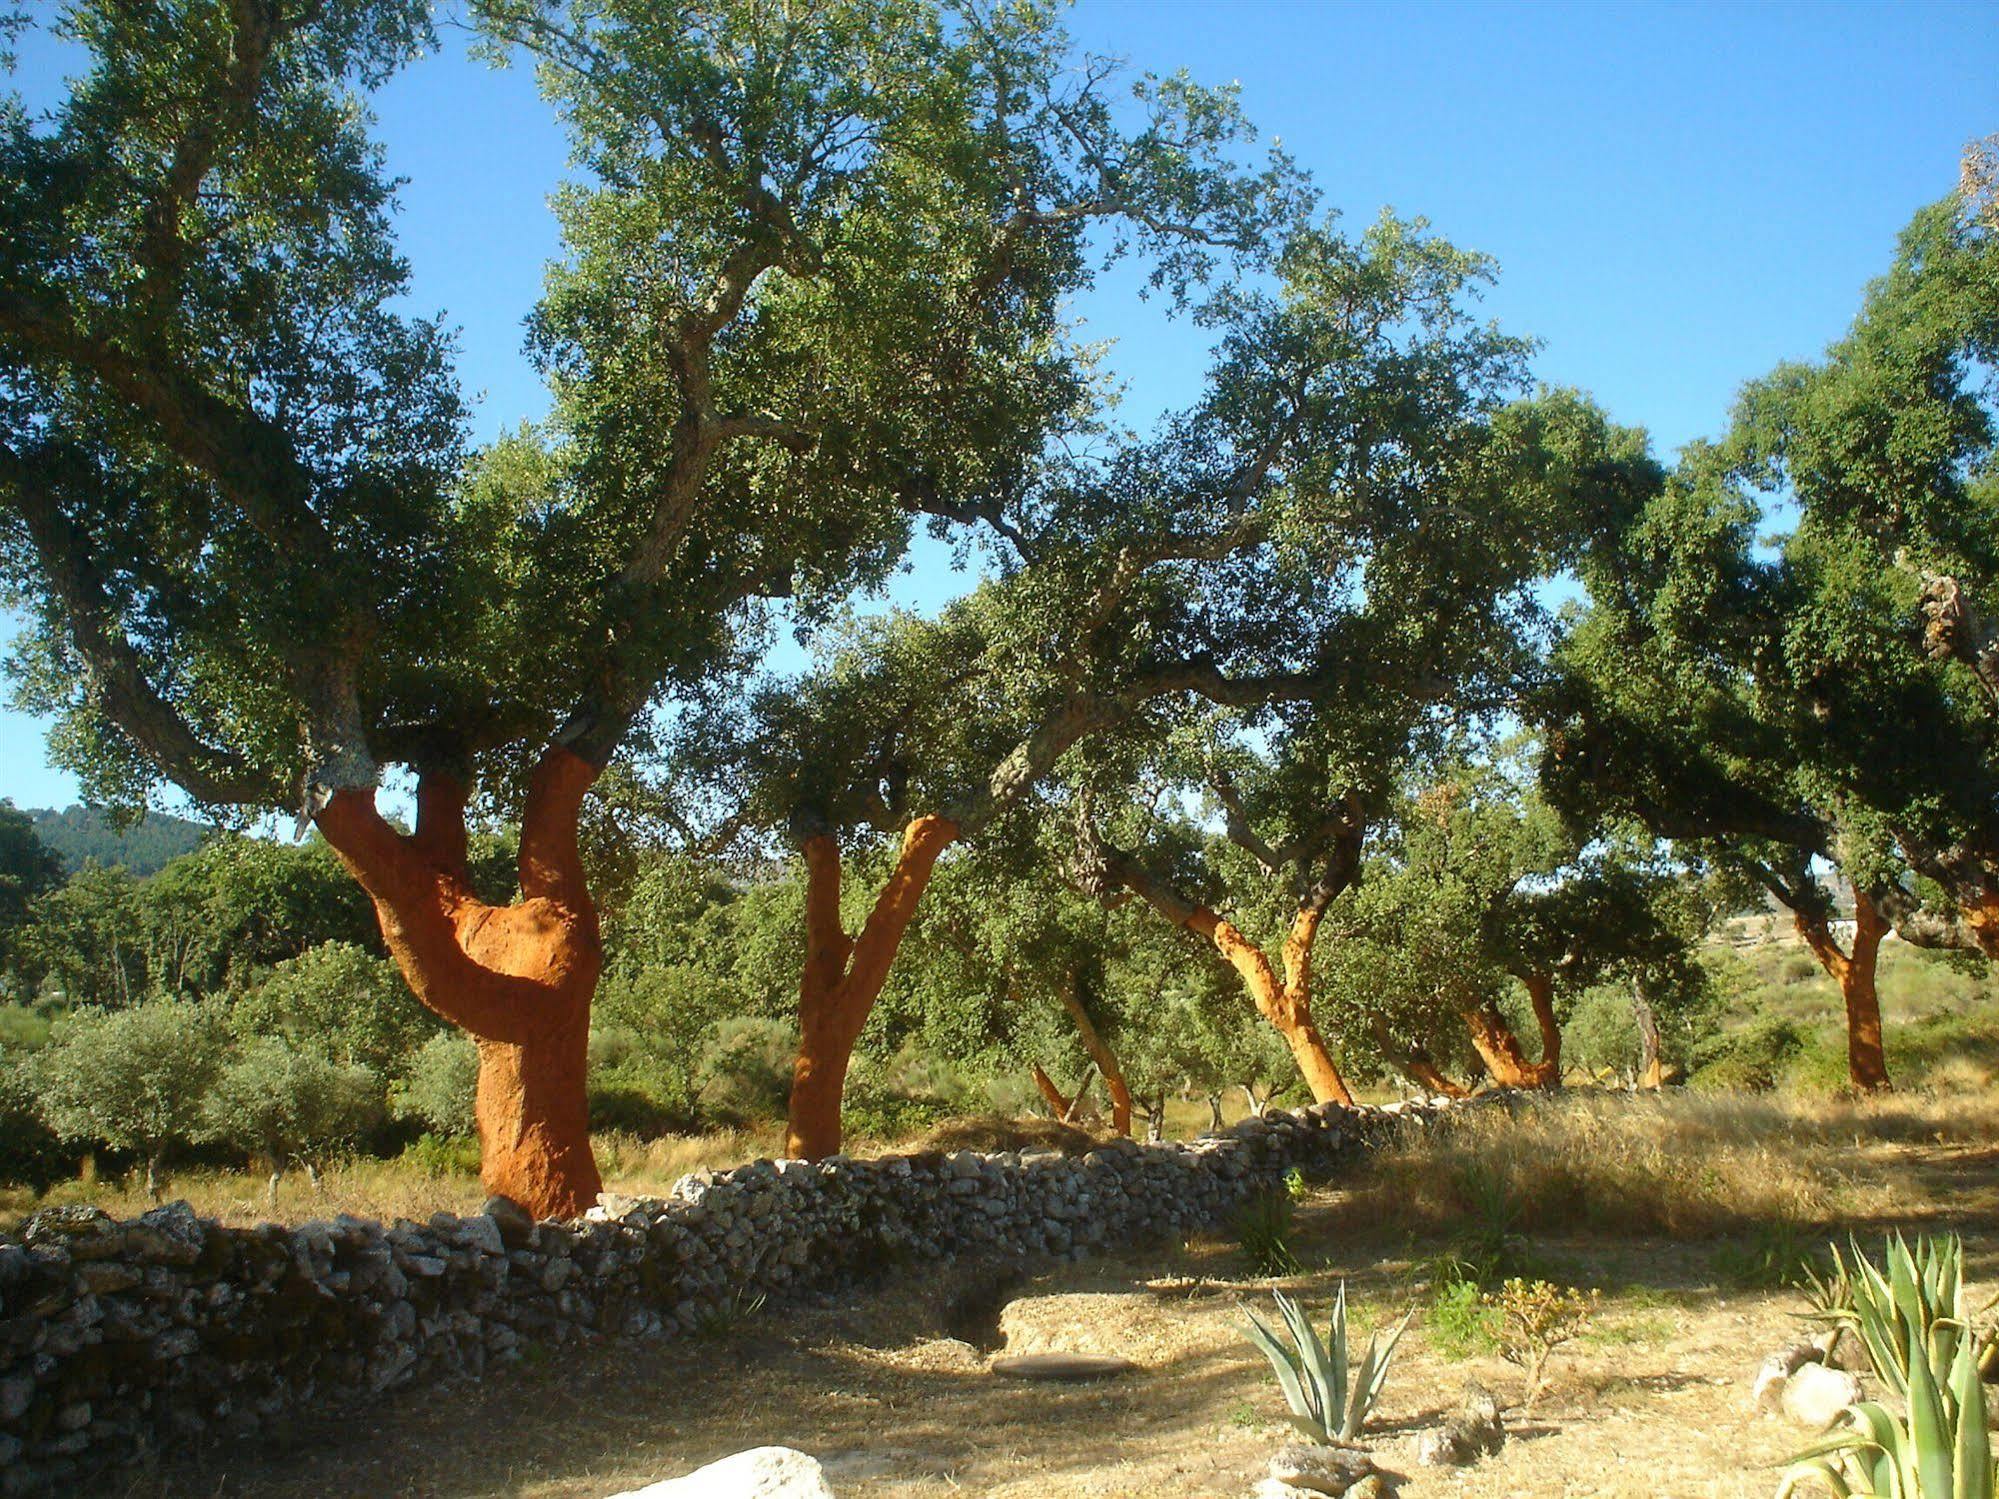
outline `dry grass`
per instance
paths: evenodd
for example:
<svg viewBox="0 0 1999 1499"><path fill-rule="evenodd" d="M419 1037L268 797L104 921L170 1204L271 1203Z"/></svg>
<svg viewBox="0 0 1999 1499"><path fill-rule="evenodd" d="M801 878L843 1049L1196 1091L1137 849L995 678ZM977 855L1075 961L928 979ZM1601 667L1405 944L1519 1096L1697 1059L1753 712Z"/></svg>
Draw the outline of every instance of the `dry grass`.
<svg viewBox="0 0 1999 1499"><path fill-rule="evenodd" d="M1741 1287L1725 1265L1731 1239L1703 1237L1761 1225L1809 1223L1805 1243L1862 1224L1960 1230L1988 1282L1999 1232L1999 1110L1910 1099L1852 1104L1751 1099L1575 1097L1485 1113L1388 1153L1358 1181L1315 1193L1299 1208L1293 1248L1308 1269L1283 1282L1321 1314L1340 1280L1350 1284L1356 1325L1373 1328L1417 1307L1369 1441L1382 1464L1409 1477L1400 1499L1463 1499L1467 1496L1768 1499L1775 1464L1804 1440L1798 1429L1753 1411L1748 1394L1760 1358L1797 1337L1795 1291ZM642 1486L743 1447L778 1441L819 1455L846 1499L936 1499L971 1493L1003 1499L1211 1499L1244 1493L1286 1435L1276 1386L1242 1334L1243 1307L1269 1298L1227 1235L1202 1235L1185 1244L1049 1268L931 1265L879 1287L742 1321L715 1339L541 1351L475 1385L406 1393L372 1411L364 1434L351 1416L302 1417L274 1453L265 1441L232 1444L132 1485L130 1494L298 1499L340 1492L582 1499ZM1449 1179L1483 1169L1530 1204L1516 1228L1551 1279L1606 1290L1596 1330L1556 1356L1549 1389L1500 1455L1460 1474L1417 1467L1414 1445L1476 1383L1517 1404L1521 1377L1489 1348L1445 1338L1426 1274L1471 1210ZM988 1372L989 1342L963 1315L974 1304L1009 1352L1038 1347L1122 1354L1140 1365L1127 1379L1076 1388L1011 1384Z"/></svg>
<svg viewBox="0 0 1999 1499"><path fill-rule="evenodd" d="M1883 1100L1675 1094L1652 1097L1574 1093L1468 1112L1408 1138L1373 1161L1358 1186L1370 1209L1441 1228L1502 1214L1543 1230L1585 1230L1630 1235L1714 1235L1770 1224L1811 1227L1877 1219L1908 1207L1926 1188L1906 1168L1910 1145L1982 1150L1999 1144L1999 1101L1892 1096Z"/></svg>

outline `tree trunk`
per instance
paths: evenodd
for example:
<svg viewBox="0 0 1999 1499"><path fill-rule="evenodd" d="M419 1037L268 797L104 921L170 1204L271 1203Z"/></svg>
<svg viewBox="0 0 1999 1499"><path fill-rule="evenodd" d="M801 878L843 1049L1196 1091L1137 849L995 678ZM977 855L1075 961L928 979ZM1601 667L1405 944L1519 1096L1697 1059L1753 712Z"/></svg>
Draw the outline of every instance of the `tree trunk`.
<svg viewBox="0 0 1999 1499"><path fill-rule="evenodd" d="M1113 1131L1118 1135L1130 1136L1132 1120L1132 1097L1116 1056L1093 1023L1077 992L1078 978L1072 970L1070 981L1061 994L1062 1003L1076 1025L1084 1047L1102 1078L1111 1103Z"/></svg>
<svg viewBox="0 0 1999 1499"><path fill-rule="evenodd" d="M419 780L417 831L403 836L379 816L372 791L337 791L315 817L321 831L374 904L385 942L419 1001L475 1038L480 1059L475 1114L482 1151L482 1179L488 1193L509 1197L536 1217L574 1217L593 1204L602 1186L587 1134L586 1055L590 1006L601 968L601 936L577 845L577 814L598 769L565 748L550 747L532 774L523 820L519 856L520 901L507 907L485 904L471 890L466 866L465 789L450 776L427 772Z"/></svg>
<svg viewBox="0 0 1999 1499"><path fill-rule="evenodd" d="M1166 1094L1162 1091L1146 1101L1145 1115L1147 1127L1146 1138L1149 1143L1158 1143L1163 1140L1166 1102Z"/></svg>
<svg viewBox="0 0 1999 1499"><path fill-rule="evenodd" d="M1284 944L1285 977L1281 982L1265 954L1231 923L1204 907L1197 907L1184 924L1209 939L1240 975L1258 1010L1282 1035L1316 1103L1333 1102L1351 1108L1355 1101L1311 1016L1311 947L1322 913L1309 908L1301 910Z"/></svg>
<svg viewBox="0 0 1999 1499"><path fill-rule="evenodd" d="M912 821L905 833L899 859L858 938L847 936L840 919L841 866L837 842L830 833L814 833L802 843L807 870L806 916L807 954L800 982L800 1047L794 1069L785 1149L794 1158L820 1159L839 1151L842 1141L841 1102L853 1048L872 1009L939 856L958 837L957 825L942 816L927 814Z"/></svg>
<svg viewBox="0 0 1999 1499"><path fill-rule="evenodd" d="M1402 1071L1430 1095L1461 1099L1470 1096L1470 1090L1447 1076L1426 1056L1419 1052L1412 1052L1401 1065Z"/></svg>
<svg viewBox="0 0 1999 1499"><path fill-rule="evenodd" d="M1474 1046L1496 1085L1507 1088L1536 1089L1550 1086L1546 1064L1530 1061L1521 1043L1495 1004L1490 1001L1463 1012Z"/></svg>
<svg viewBox="0 0 1999 1499"><path fill-rule="evenodd" d="M1540 1038L1542 1088L1557 1088L1561 1086L1562 1033L1554 1004L1554 988L1552 976L1544 972L1533 972L1521 979L1529 997Z"/></svg>
<svg viewBox="0 0 1999 1499"><path fill-rule="evenodd" d="M1072 1099L1064 1095L1038 1062L1032 1065L1032 1077L1053 1118L1058 1121L1066 1117L1072 1105Z"/></svg>
<svg viewBox="0 0 1999 1499"><path fill-rule="evenodd" d="M1999 961L1999 882L1987 881L1972 901L1963 907L1966 921L1981 952L1989 959Z"/></svg>
<svg viewBox="0 0 1999 1499"><path fill-rule="evenodd" d="M159 1188L160 1167L163 1160L159 1152L149 1150L145 1159L145 1190L149 1203L158 1204L162 1198Z"/></svg>
<svg viewBox="0 0 1999 1499"><path fill-rule="evenodd" d="M1661 1040L1656 1015L1644 993L1641 982L1634 978L1632 986L1633 1013L1641 1044L1641 1066L1637 1081L1638 1088L1655 1091L1664 1087L1665 1079L1661 1050Z"/></svg>
<svg viewBox="0 0 1999 1499"><path fill-rule="evenodd" d="M1222 1095L1218 1093L1209 1093L1205 1095L1210 1112L1210 1121L1209 1130L1211 1134L1219 1134L1225 1126L1222 1103Z"/></svg>
<svg viewBox="0 0 1999 1499"><path fill-rule="evenodd" d="M1858 1092L1877 1092L1889 1087L1876 982L1879 945L1889 927L1873 901L1855 886L1855 933L1850 952L1842 950L1832 935L1829 922L1821 911L1794 911L1794 925L1817 961L1839 987L1845 1007L1850 1083Z"/></svg>

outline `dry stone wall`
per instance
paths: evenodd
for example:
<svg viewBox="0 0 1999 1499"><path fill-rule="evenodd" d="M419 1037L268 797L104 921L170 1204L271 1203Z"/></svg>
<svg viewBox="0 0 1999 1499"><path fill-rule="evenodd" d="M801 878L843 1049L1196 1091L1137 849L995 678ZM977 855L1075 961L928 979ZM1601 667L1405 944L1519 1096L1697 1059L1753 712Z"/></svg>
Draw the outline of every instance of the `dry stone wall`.
<svg viewBox="0 0 1999 1499"><path fill-rule="evenodd" d="M1320 1179L1404 1121L1430 1119L1438 1105L1406 1105L1384 1110L1323 1107L1247 1120L1220 1136L1183 1144L1107 1143L1084 1154L972 1152L769 1162L683 1178L666 1199L605 1198L581 1221L535 1223L500 1199L483 1215L381 1224L345 1216L289 1227L223 1228L176 1202L121 1223L90 1207L45 1210L0 1244L0 1495L72 1491L91 1473L211 1439L240 1439L287 1410L337 1408L411 1381L473 1376L536 1345L561 1345L610 1336L675 1336L758 1300L858 1285L912 1261L975 1253L1034 1259L1076 1255L1168 1237L1229 1219L1249 1196L1295 1169Z"/></svg>

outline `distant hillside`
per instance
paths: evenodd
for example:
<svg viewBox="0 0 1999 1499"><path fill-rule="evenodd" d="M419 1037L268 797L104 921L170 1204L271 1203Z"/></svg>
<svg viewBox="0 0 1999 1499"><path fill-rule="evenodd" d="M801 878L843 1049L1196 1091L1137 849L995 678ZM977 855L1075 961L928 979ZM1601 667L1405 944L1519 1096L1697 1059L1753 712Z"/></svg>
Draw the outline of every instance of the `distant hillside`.
<svg viewBox="0 0 1999 1499"><path fill-rule="evenodd" d="M121 865L140 878L153 874L171 860L196 848L209 830L202 824L155 812L122 829L114 825L103 811L74 805L66 810L26 809L38 836L59 856L70 873L92 860L107 867Z"/></svg>

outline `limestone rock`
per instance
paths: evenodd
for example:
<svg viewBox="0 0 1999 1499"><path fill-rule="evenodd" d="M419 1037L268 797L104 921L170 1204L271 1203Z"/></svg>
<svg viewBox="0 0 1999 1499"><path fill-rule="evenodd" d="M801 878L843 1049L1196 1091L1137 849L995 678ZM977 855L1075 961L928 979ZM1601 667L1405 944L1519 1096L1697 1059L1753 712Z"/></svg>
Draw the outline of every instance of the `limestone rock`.
<svg viewBox="0 0 1999 1499"><path fill-rule="evenodd" d="M1357 1449L1318 1444L1293 1443L1282 1448L1270 1461L1269 1478L1295 1489L1321 1495L1344 1495L1363 1479L1376 1471L1374 1463L1367 1453Z"/></svg>
<svg viewBox="0 0 1999 1499"><path fill-rule="evenodd" d="M1824 1350L1815 1343L1806 1341L1770 1355L1759 1368L1752 1390L1751 1400L1753 1408L1769 1411L1781 1410L1785 1384L1795 1371L1806 1363L1825 1363Z"/></svg>
<svg viewBox="0 0 1999 1499"><path fill-rule="evenodd" d="M1427 1466L1469 1466L1484 1456L1497 1453L1504 1444L1505 1434L1496 1399L1488 1393L1475 1390L1468 1395L1463 1406L1439 1428L1424 1433L1417 1443L1417 1461Z"/></svg>
<svg viewBox="0 0 1999 1499"><path fill-rule="evenodd" d="M511 1250L526 1247L533 1242L535 1225L532 1217L522 1206L509 1197L497 1195L487 1199L481 1210L482 1215L492 1220L497 1227L505 1246Z"/></svg>
<svg viewBox="0 0 1999 1499"><path fill-rule="evenodd" d="M1117 1376L1135 1370L1138 1366L1129 1360L1112 1356L1062 1353L1058 1352L999 1357L990 1364L992 1372L1003 1377L1042 1381L1065 1382L1087 1381Z"/></svg>
<svg viewBox="0 0 1999 1499"><path fill-rule="evenodd" d="M1861 1400L1862 1392L1858 1377L1847 1371L1831 1369L1819 1363L1804 1363L1784 1383L1781 1399L1782 1410L1789 1419L1814 1431L1821 1431L1831 1426L1845 1408Z"/></svg>
<svg viewBox="0 0 1999 1499"><path fill-rule="evenodd" d="M772 1446L743 1451L679 1477L615 1495L610 1499L835 1499L817 1459L791 1448Z"/></svg>

